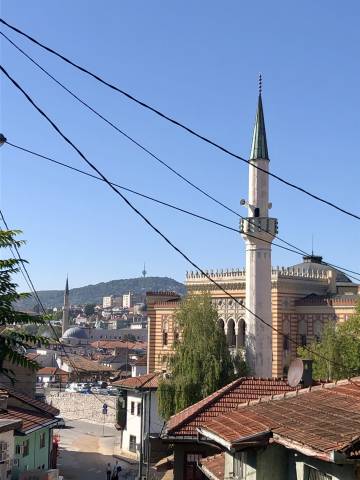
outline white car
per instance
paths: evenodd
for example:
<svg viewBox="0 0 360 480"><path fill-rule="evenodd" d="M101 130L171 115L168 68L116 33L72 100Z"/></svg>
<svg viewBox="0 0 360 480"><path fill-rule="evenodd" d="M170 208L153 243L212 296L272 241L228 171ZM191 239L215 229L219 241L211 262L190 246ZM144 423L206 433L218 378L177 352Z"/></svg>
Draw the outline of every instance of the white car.
<svg viewBox="0 0 360 480"><path fill-rule="evenodd" d="M56 428L65 428L66 426L65 422L63 418L64 417L56 416L57 424Z"/></svg>

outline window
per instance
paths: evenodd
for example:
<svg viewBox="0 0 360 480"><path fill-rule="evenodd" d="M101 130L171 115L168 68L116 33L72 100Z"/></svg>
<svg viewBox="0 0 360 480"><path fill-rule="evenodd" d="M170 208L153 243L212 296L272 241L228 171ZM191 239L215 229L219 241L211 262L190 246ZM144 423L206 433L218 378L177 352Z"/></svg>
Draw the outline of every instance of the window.
<svg viewBox="0 0 360 480"><path fill-rule="evenodd" d="M305 465L304 474L304 480L331 480L332 477L318 470L307 465Z"/></svg>
<svg viewBox="0 0 360 480"><path fill-rule="evenodd" d="M167 332L163 332L163 346L167 346L168 344L168 334Z"/></svg>
<svg viewBox="0 0 360 480"><path fill-rule="evenodd" d="M130 435L129 442L129 451L130 451L135 453L136 451L136 436Z"/></svg>
<svg viewBox="0 0 360 480"><path fill-rule="evenodd" d="M141 416L141 403L138 403L137 406L137 416Z"/></svg>
<svg viewBox="0 0 360 480"><path fill-rule="evenodd" d="M131 414L134 415L135 413L135 402L131 402Z"/></svg>
<svg viewBox="0 0 360 480"><path fill-rule="evenodd" d="M233 471L234 477L238 479L242 479L246 477L245 476L246 452L239 452L234 455L233 460Z"/></svg>
<svg viewBox="0 0 360 480"><path fill-rule="evenodd" d="M300 345L303 347L307 345L307 339L306 335L302 335L304 334L300 335Z"/></svg>
<svg viewBox="0 0 360 480"><path fill-rule="evenodd" d="M46 438L45 432L41 432L43 433L40 433L40 449L45 448Z"/></svg>
<svg viewBox="0 0 360 480"><path fill-rule="evenodd" d="M283 337L283 350L285 351L289 351L289 336L285 334Z"/></svg>
<svg viewBox="0 0 360 480"><path fill-rule="evenodd" d="M185 456L185 471L184 480L199 480L203 478L202 472L198 469L197 465L198 461L202 458L202 455L198 453L187 453Z"/></svg>
<svg viewBox="0 0 360 480"><path fill-rule="evenodd" d="M22 456L25 457L29 455L29 440L27 440L23 442L23 452Z"/></svg>
<svg viewBox="0 0 360 480"><path fill-rule="evenodd" d="M168 344L168 321L166 320L164 320L162 326L162 334L163 346L167 346Z"/></svg>

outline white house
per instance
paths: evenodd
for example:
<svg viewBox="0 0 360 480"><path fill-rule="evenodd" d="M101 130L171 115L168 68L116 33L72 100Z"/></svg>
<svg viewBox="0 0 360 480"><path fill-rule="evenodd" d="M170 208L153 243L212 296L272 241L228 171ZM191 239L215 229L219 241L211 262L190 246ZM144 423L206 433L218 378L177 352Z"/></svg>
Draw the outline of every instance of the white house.
<svg viewBox="0 0 360 480"><path fill-rule="evenodd" d="M157 393L159 373L153 373L116 381L112 384L121 389L120 393L119 402L123 406L119 408L118 424L121 429L121 449L123 454L135 458L143 457L144 462L153 457L151 451L153 447L159 440L159 436L164 424L164 419L159 416L158 411L158 404ZM156 451L160 450L157 445Z"/></svg>

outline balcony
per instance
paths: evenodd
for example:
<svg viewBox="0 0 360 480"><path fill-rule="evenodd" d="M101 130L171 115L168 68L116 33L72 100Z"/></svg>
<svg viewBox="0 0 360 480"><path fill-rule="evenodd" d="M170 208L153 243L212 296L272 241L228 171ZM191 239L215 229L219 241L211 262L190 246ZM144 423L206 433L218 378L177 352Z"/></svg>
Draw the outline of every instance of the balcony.
<svg viewBox="0 0 360 480"><path fill-rule="evenodd" d="M278 233L278 221L276 218L260 217L249 217L247 218L242 218L240 221L240 233L244 234L248 234L255 235L261 239L265 236L269 235L273 237Z"/></svg>

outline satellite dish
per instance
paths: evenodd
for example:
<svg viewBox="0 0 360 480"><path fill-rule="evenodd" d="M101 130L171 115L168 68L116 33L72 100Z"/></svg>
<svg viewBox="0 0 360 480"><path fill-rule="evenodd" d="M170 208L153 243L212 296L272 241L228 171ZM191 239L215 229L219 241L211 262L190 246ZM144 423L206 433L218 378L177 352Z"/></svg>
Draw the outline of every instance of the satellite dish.
<svg viewBox="0 0 360 480"><path fill-rule="evenodd" d="M304 369L303 361L299 358L295 358L291 363L289 367L287 379L289 386L294 387L298 385L302 378Z"/></svg>

